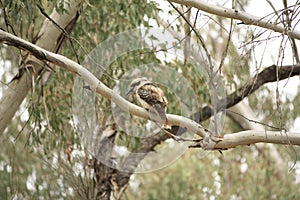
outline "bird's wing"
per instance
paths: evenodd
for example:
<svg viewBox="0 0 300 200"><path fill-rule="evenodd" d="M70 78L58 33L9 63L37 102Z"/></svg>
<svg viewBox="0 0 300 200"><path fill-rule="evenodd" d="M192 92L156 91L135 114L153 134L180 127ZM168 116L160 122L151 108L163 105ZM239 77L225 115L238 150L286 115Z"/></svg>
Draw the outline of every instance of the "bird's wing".
<svg viewBox="0 0 300 200"><path fill-rule="evenodd" d="M145 84L139 88L137 92L140 99L147 103L149 106L149 108L148 109L153 112L161 118L162 122L166 123L167 119L165 111L167 104L166 97L165 99L164 94L162 90L155 85L153 84Z"/></svg>
<svg viewBox="0 0 300 200"><path fill-rule="evenodd" d="M165 102L164 97L165 99L163 91L155 85L153 84L146 84L137 89L137 93L140 98L151 106L155 105L156 104L160 104L164 107L166 107L166 100Z"/></svg>

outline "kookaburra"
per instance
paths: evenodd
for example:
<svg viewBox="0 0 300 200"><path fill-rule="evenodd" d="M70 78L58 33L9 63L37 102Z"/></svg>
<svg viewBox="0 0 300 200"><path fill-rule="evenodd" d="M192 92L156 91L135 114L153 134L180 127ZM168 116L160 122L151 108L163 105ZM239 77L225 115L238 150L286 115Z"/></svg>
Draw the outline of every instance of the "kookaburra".
<svg viewBox="0 0 300 200"><path fill-rule="evenodd" d="M166 116L166 111L168 102L166 98L162 89L158 87L158 86L147 79L148 78L142 77L144 78L137 78L132 81L130 85L130 89L127 95L135 95L137 99L144 108L148 110L150 114L154 113L158 116L160 117L164 129L171 129L171 127L168 123L168 120Z"/></svg>

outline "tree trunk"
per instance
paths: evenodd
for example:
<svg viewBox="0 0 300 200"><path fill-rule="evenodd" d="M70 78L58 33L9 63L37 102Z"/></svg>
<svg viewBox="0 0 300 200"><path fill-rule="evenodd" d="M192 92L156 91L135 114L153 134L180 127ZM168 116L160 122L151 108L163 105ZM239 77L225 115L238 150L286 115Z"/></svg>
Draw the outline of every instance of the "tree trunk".
<svg viewBox="0 0 300 200"><path fill-rule="evenodd" d="M0 133L3 133L5 129L8 125L12 119L18 109L30 90L32 90L35 83L45 70L44 69L44 63L32 56L28 56L23 65L19 69L18 75L9 83L9 85L4 92L2 97L0 101ZM48 19L46 19L43 24L39 33L39 40L35 43L41 47L48 50L58 52L61 48L63 39L61 39L66 37L59 28ZM62 28L71 30L75 23L79 15L79 12L81 8L82 2L77 0L72 0L69 4L65 3L64 8L68 11L61 15L56 12L55 8L49 17L58 25Z"/></svg>
<svg viewBox="0 0 300 200"><path fill-rule="evenodd" d="M99 142L99 146L98 151L96 157L100 158L102 159L94 159L94 163L93 165L95 172L94 177L96 192L95 196L97 200L119 200L126 189L129 183L130 177L134 172L138 165L144 158L148 154L146 153L136 154L139 152L148 152L153 151L154 147L169 137L167 134L162 136L158 134L152 137L148 138L141 139L140 145L130 153L127 157L123 159L123 162L117 164L123 170L119 170L115 167L114 167L112 154L113 148L118 132L116 131L106 131L113 133L108 135L103 136L104 131L100 132L102 140ZM103 164L103 160L105 164L107 165Z"/></svg>
<svg viewBox="0 0 300 200"><path fill-rule="evenodd" d="M120 198L124 191L127 187L131 173L122 172L114 168L112 152L113 152L113 147L118 133L115 129L114 131L108 130L103 130L99 132L99 136L102 138L99 144L99 148L97 152L96 158L94 158L94 162L93 166L94 170L94 177L96 192L95 196L97 200L116 200ZM105 134L110 131L109 135Z"/></svg>

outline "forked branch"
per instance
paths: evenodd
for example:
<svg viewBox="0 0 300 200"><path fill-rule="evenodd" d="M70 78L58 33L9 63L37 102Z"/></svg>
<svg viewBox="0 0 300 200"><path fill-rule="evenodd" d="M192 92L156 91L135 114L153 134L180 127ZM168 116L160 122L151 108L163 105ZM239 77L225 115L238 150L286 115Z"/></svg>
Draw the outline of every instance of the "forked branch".
<svg viewBox="0 0 300 200"><path fill-rule="evenodd" d="M123 110L137 116L147 119L153 119L146 110L126 100L121 96L109 88L99 80L89 71L85 68L77 63L61 55L50 52L22 39L17 37L2 30L0 30L0 42L5 43L12 46L29 51L32 55L41 60L46 61L61 67L77 75L83 79L89 86L91 90L112 101L118 105ZM184 127L191 132L197 134L202 137L206 137L208 133L205 128L191 119L176 115L171 114L167 114L167 117L170 124L182 127Z"/></svg>
<svg viewBox="0 0 300 200"><path fill-rule="evenodd" d="M283 26L282 24L276 24L276 22L273 22L267 19L258 17L247 13L236 9L232 9L223 7L208 3L207 1L199 0L170 0L168 1L188 6L194 7L205 12L210 13L215 15L232 19L240 20L243 24L248 25L253 25L268 29L280 33L284 34L296 39L300 40L300 32Z"/></svg>
<svg viewBox="0 0 300 200"><path fill-rule="evenodd" d="M0 30L0 42L17 47L18 48L26 50L39 59L52 63L80 76L90 87L94 91L106 98L113 101L123 110L128 111L132 114L146 119L150 119L149 113L144 109L136 105L129 102L109 88L95 77L92 73L82 66L71 60L61 55L50 52L8 33L4 31ZM261 142L265 142L281 144L285 144L300 145L300 133L285 133L265 131L250 131L246 132L242 132L225 135L222 140L218 140L213 149L223 149L232 148L238 145L243 145ZM204 138L203 142L207 139L213 139L212 135L207 134L210 133L199 124L192 120L181 116L171 114L167 114L169 122L173 125L186 128L189 132L195 133ZM159 142L162 140L159 140L155 142Z"/></svg>

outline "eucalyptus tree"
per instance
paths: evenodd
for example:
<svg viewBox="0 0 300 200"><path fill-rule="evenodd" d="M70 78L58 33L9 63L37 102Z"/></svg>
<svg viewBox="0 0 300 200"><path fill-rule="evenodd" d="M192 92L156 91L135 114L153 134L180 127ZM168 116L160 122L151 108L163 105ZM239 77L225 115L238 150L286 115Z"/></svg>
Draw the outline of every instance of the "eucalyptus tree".
<svg viewBox="0 0 300 200"><path fill-rule="evenodd" d="M182 194L195 198L201 197L205 198L221 196L231 198L247 197L247 192L258 192L257 196L274 197L282 195L297 196L297 183L293 183L294 175L285 180L289 163L291 169L296 169L294 174L297 178L297 158L300 135L290 130L296 118L299 101L298 91L293 91L291 96L284 96L284 89L300 72L297 44L300 37L297 27L299 5L285 2L279 9L267 0L273 12L264 18L246 13L246 2L234 1L229 5L222 6L201 1L169 1L164 3L151 1L112 1L100 2L75 0L53 2L41 1L1 1L1 28L0 32L2 73L0 109L1 155L1 175L3 182L0 196L8 198L53 198L120 199L131 181L137 181L135 173L151 172L168 166L182 155L191 155L178 162L179 168L170 169L176 176L169 175L160 181L166 185L147 190L148 198L183 198ZM141 108L135 99L126 96L131 79L144 76L155 82L165 91L168 100L167 119L172 126L170 130L162 129L156 116L152 111ZM222 169L216 172L221 163L227 168L241 169L241 173L245 173L246 160L250 162L258 158L264 160L255 164L266 169L265 173L274 173L290 190L279 190L280 184L269 184L258 191L254 183L249 189L241 183L240 174ZM199 174L199 180L185 186L189 178L182 171L182 162L193 163L183 170ZM261 46L265 44L263 54L268 51L273 52L274 61L264 60L264 56L256 58ZM262 173L258 170L252 170L248 181ZM268 43L279 41L276 53ZM126 195L141 198L132 191ZM271 82L275 82L275 87L266 86ZM203 159L205 164L195 167ZM159 193L160 188L164 188L166 192ZM233 185L236 190L225 188ZM269 175L261 179L267 181ZM256 145L249 150L251 143ZM288 147L285 152L281 146ZM267 162L274 163L271 168ZM243 153L243 148L250 152ZM230 183L235 178L237 183ZM228 149L239 149L233 152ZM240 190L247 191L243 195ZM197 155L191 154L197 150Z"/></svg>

